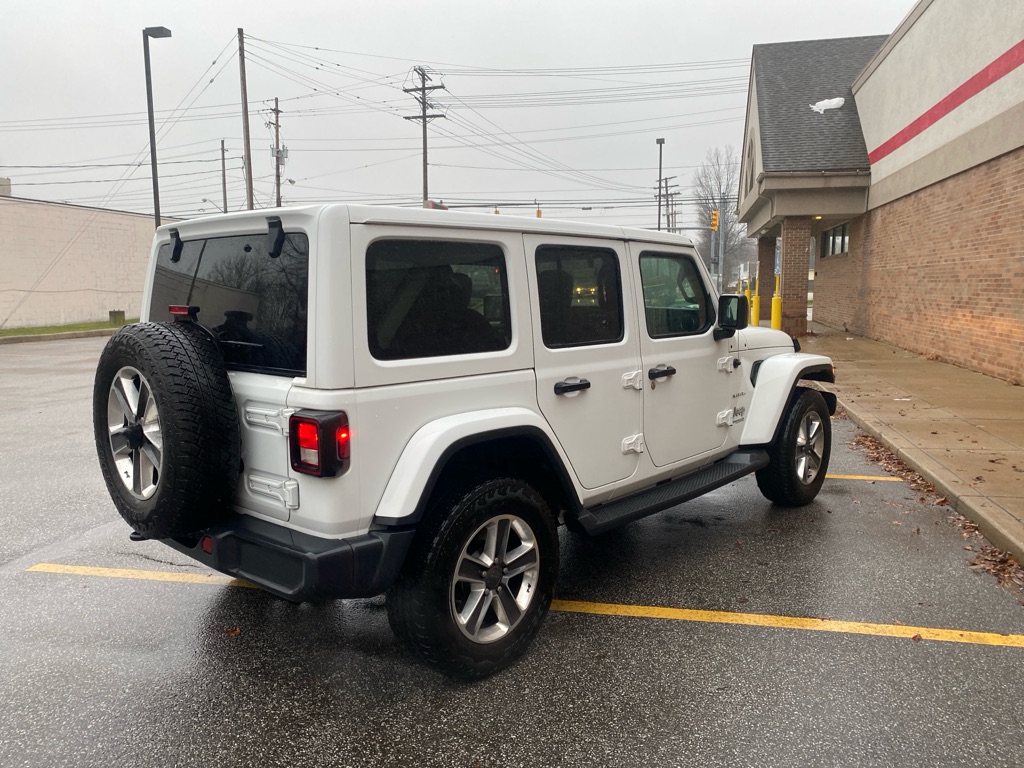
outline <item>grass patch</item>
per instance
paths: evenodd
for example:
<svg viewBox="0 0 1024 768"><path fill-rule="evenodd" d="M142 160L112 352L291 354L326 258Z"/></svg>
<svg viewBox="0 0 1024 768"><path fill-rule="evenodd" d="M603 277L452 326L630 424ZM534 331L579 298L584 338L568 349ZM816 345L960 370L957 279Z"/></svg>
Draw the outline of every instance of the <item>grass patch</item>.
<svg viewBox="0 0 1024 768"><path fill-rule="evenodd" d="M44 335L58 333L116 328L121 326L112 324L108 321L95 321L97 322L79 323L64 325L42 326L15 328L0 328L0 337L13 336L21 336ZM138 322L136 319L125 320L127 324Z"/></svg>

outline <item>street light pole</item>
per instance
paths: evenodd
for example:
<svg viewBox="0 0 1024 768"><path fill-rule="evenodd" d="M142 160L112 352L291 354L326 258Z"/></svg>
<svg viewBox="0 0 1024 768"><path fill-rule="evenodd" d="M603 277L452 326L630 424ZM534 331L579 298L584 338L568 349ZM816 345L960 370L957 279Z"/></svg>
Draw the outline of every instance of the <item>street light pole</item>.
<svg viewBox="0 0 1024 768"><path fill-rule="evenodd" d="M164 38L171 37L171 31L165 27L149 27L143 29L143 40L149 128L150 142L151 168L153 188L155 225L159 228L161 221L158 181L156 141L149 45L149 38Z"/></svg>
<svg viewBox="0 0 1024 768"><path fill-rule="evenodd" d="M659 148L658 190L658 203L657 228L660 232L661 226L661 198L662 176L662 157L664 142L665 142L664 138L657 138L656 142Z"/></svg>

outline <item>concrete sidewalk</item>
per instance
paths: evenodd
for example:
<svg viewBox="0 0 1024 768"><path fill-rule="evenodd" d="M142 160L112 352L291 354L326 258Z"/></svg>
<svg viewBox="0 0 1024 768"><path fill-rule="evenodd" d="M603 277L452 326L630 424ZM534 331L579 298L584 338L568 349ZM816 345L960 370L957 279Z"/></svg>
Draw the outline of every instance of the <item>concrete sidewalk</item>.
<svg viewBox="0 0 1024 768"><path fill-rule="evenodd" d="M811 322L808 327L812 334L800 340L803 351L828 355L835 362L837 384L828 386L855 422L936 487L959 513L975 522L992 544L1013 553L1024 564L1024 388L978 373L926 358L888 345Z"/></svg>

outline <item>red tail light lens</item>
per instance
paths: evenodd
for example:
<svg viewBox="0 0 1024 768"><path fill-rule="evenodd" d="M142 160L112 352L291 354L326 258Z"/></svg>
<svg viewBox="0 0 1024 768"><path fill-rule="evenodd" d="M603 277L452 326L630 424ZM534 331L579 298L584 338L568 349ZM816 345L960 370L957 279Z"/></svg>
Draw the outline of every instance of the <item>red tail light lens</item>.
<svg viewBox="0 0 1024 768"><path fill-rule="evenodd" d="M177 321L187 319L196 321L200 307L196 306L176 305L170 305L168 308L169 314Z"/></svg>
<svg viewBox="0 0 1024 768"><path fill-rule="evenodd" d="M301 463L315 470L319 469L320 462L319 455L319 429L317 423L309 421L298 421L296 427L299 457Z"/></svg>
<svg viewBox="0 0 1024 768"><path fill-rule="evenodd" d="M336 433L337 453L340 460L344 461L349 458L350 446L350 439L351 435L348 425L346 424L337 429Z"/></svg>
<svg viewBox="0 0 1024 768"><path fill-rule="evenodd" d="M292 468L297 472L324 477L333 477L346 469L350 453L350 431L346 414L342 412L328 412L301 410L290 416L289 437Z"/></svg>

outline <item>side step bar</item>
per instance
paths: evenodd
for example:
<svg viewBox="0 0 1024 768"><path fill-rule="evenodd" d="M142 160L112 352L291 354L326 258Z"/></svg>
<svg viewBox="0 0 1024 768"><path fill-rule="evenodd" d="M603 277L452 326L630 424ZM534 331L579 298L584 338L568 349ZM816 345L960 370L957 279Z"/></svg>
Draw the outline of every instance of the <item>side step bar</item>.
<svg viewBox="0 0 1024 768"><path fill-rule="evenodd" d="M694 473L655 487L649 490L633 496L582 510L577 516L577 522L585 533L592 536L604 533L634 521L697 497L766 466L770 462L766 450L744 450L739 451L716 463Z"/></svg>

